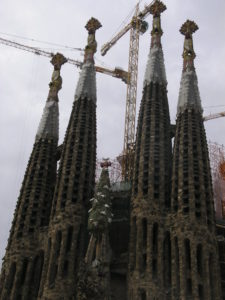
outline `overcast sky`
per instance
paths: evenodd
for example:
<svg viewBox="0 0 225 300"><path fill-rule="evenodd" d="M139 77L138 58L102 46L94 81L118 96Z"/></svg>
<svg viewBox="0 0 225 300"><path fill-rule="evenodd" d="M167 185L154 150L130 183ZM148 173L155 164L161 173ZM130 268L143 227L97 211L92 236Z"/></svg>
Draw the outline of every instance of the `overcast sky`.
<svg viewBox="0 0 225 300"><path fill-rule="evenodd" d="M52 68L48 58L38 56L9 47L0 44L0 91L1 95L0 108L0 174L1 178L0 183L0 258L4 255L5 249L13 214L26 166L30 155L36 132L48 92L48 84L51 78ZM59 47L36 43L8 36L4 33L75 47L84 48L87 40L87 32L84 27L91 16L99 19L103 26L97 33L98 49L96 56L96 64L101 65L103 61L105 66L113 68L119 66L127 70L129 45L129 34L123 37L110 51L105 57L101 57L99 48L113 36L126 18L135 6L137 0L85 0L81 1L75 0L1 0L0 11L0 36L26 44L61 52L68 57L83 60L82 52L63 50ZM182 66L183 37L179 32L180 26L188 19L194 20L200 28L194 35L194 46L197 57L195 63L199 81L200 92L205 115L225 110L225 41L224 37L225 27L225 0L164 0L167 8L162 17L162 25L164 34L162 39L168 83L168 95L172 122L175 122L176 110ZM122 150L123 144L126 86L121 80L104 75L97 74L97 143L98 158L107 157L115 158ZM60 102L60 142L62 142L70 114L79 71L76 67L67 64L62 67L63 87L59 94ZM150 28L147 33L140 37L139 74L137 108L138 113L141 96L143 79L150 42ZM225 133L224 126L225 118L206 122L206 130L208 139L221 144L225 144ZM147 0L142 0L141 9L148 4ZM148 16L146 20L152 26L152 17Z"/></svg>

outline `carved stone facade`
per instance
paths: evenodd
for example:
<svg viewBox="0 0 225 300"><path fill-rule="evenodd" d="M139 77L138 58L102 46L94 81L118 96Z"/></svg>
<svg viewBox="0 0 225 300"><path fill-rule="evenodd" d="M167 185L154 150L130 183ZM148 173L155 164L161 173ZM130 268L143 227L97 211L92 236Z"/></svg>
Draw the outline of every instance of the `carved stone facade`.
<svg viewBox="0 0 225 300"><path fill-rule="evenodd" d="M216 300L225 299L225 221L219 220L215 221L207 143L202 118L202 110L194 63L195 56L192 37L193 32L197 30L197 25L189 20L182 26L181 33L185 35L183 58L184 59L177 113L176 129L171 126L167 96L167 84L161 40L163 32L161 26L161 14L166 8L162 1L157 0L150 6L150 12L153 16L153 25L150 51L144 79L143 97L140 107L135 148L133 181L110 185L108 174L108 162L104 163L101 177L95 191L96 139L96 81L94 58L97 46L94 32L102 26L94 17L87 23L88 37L84 60L77 86L72 110L63 145L57 149L58 137L58 95L62 82L60 75L60 67L67 60L58 53L52 60L54 68L49 94L25 175L16 209L0 277L0 300L165 300ZM173 155L171 143L175 131L175 137ZM56 169L60 152L60 162L57 176Z"/></svg>

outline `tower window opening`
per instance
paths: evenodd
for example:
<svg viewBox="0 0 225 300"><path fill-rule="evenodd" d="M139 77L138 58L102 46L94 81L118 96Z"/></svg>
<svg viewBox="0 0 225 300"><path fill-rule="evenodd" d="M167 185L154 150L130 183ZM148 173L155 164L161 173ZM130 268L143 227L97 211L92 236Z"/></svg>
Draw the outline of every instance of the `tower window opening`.
<svg viewBox="0 0 225 300"><path fill-rule="evenodd" d="M202 250L202 246L200 243L197 247L197 267L198 273L201 277L203 273L203 259Z"/></svg>
<svg viewBox="0 0 225 300"><path fill-rule="evenodd" d="M58 231L56 235L55 251L55 255L56 259L58 257L60 253L60 249L61 245L62 235L61 231Z"/></svg>
<svg viewBox="0 0 225 300"><path fill-rule="evenodd" d="M26 275L28 264L28 260L26 259L24 259L22 267L21 275L20 280L21 278L21 282L20 283L22 287L25 281Z"/></svg>
<svg viewBox="0 0 225 300"><path fill-rule="evenodd" d="M146 300L147 299L146 296L146 291L142 289L140 292L140 300Z"/></svg>
<svg viewBox="0 0 225 300"><path fill-rule="evenodd" d="M190 296L192 295L192 282L190 278L188 278L187 281L187 295Z"/></svg>
<svg viewBox="0 0 225 300"><path fill-rule="evenodd" d="M215 289L217 283L215 283L214 278L214 266L213 255L214 254L210 253L208 263L209 269L210 289L211 299L212 299L216 298L214 297L215 292L214 288Z"/></svg>
<svg viewBox="0 0 225 300"><path fill-rule="evenodd" d="M66 250L67 253L70 251L72 243L73 229L73 228L71 225L68 229L67 235Z"/></svg>
<svg viewBox="0 0 225 300"><path fill-rule="evenodd" d="M204 293L203 286L202 285L198 285L198 290L199 298L200 300L204 300Z"/></svg>
<svg viewBox="0 0 225 300"><path fill-rule="evenodd" d="M168 288L171 286L171 246L170 233L168 232L166 232L163 244L163 256L164 274L164 286Z"/></svg>
<svg viewBox="0 0 225 300"><path fill-rule="evenodd" d="M185 254L186 264L186 268L189 270L191 270L191 256L190 245L190 241L187 239L186 238L184 242L185 250Z"/></svg>
<svg viewBox="0 0 225 300"><path fill-rule="evenodd" d="M145 248L146 250L147 246L147 221L145 217L143 220L142 218L142 223L143 237L143 248Z"/></svg>
<svg viewBox="0 0 225 300"><path fill-rule="evenodd" d="M179 251L178 241L177 237L174 238L175 250L175 259L176 275L176 281L177 291L179 295L180 289L180 266Z"/></svg>
<svg viewBox="0 0 225 300"><path fill-rule="evenodd" d="M66 260L64 261L63 270L63 275L65 278L68 274L68 269L69 265L68 260Z"/></svg>
<svg viewBox="0 0 225 300"><path fill-rule="evenodd" d="M131 262L131 270L134 270L136 263L136 251L137 235L137 230L136 221L136 217L133 217L132 222L132 228L131 228L133 235L131 242L132 242L133 256L133 260Z"/></svg>
<svg viewBox="0 0 225 300"><path fill-rule="evenodd" d="M153 251L153 255L156 255L158 251L158 224L156 223L154 223L153 228L153 235L152 239Z"/></svg>
<svg viewBox="0 0 225 300"><path fill-rule="evenodd" d="M11 265L9 273L6 284L6 287L9 293L9 295L10 295L14 282L16 271L16 264L14 261Z"/></svg>

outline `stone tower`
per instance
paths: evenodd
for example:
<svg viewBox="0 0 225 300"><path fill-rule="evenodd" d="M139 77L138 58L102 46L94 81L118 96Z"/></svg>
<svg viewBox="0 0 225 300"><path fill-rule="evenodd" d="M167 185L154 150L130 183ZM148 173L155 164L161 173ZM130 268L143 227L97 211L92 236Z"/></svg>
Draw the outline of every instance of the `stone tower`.
<svg viewBox="0 0 225 300"><path fill-rule="evenodd" d="M170 121L167 94L167 84L161 40L163 32L161 26L160 14L167 8L162 2L157 0L150 8L150 12L153 16L153 27L151 33L151 46L144 81L143 95L140 108L137 131L134 164L134 173L132 187L130 226L130 234L128 288L128 299L162 299L164 288L168 283L168 279L164 272L167 268L169 258L164 259L165 254L164 251L168 246L168 237L169 233L165 232L164 225L165 221L170 205L170 195L171 151Z"/></svg>
<svg viewBox="0 0 225 300"><path fill-rule="evenodd" d="M49 219L56 175L56 156L58 140L58 92L61 88L62 82L60 71L62 65L67 61L61 54L56 54L51 61L54 67L49 93L42 117L36 136L35 141L23 181L14 216L2 269L0 298L1 300L18 299L37 299L44 256L43 245L42 241L45 239L46 227L49 223Z"/></svg>
<svg viewBox="0 0 225 300"><path fill-rule="evenodd" d="M198 28L194 22L188 20L181 27L180 32L185 36L183 56L183 67L177 112L176 131L174 146L172 178L172 212L171 219L172 271L172 280L173 292L172 299L210 299L217 300L221 299L220 276L219 274L217 244L215 230L215 223L212 188L207 144L202 116L202 109L198 87L197 78L194 65L195 53L193 47L192 35Z"/></svg>
<svg viewBox="0 0 225 300"><path fill-rule="evenodd" d="M95 38L95 31L102 26L96 19L91 18L86 26L88 33L88 43L85 49L85 56L76 91L72 110L64 141L60 164L55 188L48 238L48 245L46 249L46 260L45 260L43 281L44 289L40 291L39 296L43 299L73 299L75 294L77 277L80 259L85 255L85 250L87 238L87 216L89 201L93 195L95 180L96 144L96 76L93 56L96 51L97 45Z"/></svg>

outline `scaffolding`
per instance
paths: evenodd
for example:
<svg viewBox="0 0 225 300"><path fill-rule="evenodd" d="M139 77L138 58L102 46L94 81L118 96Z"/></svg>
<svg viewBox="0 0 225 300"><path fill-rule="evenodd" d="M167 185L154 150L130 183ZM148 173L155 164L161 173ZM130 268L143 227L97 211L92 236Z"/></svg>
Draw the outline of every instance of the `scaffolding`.
<svg viewBox="0 0 225 300"><path fill-rule="evenodd" d="M214 195L214 202L216 217L218 219L225 219L225 147L216 143L209 141L209 153L211 169L213 187Z"/></svg>

